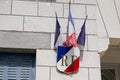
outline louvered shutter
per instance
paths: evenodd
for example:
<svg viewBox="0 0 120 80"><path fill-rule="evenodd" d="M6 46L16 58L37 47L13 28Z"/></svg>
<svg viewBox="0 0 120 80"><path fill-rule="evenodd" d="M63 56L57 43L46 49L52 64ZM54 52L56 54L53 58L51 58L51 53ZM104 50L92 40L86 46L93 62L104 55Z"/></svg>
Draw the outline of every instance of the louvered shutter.
<svg viewBox="0 0 120 80"><path fill-rule="evenodd" d="M35 72L35 55L31 54L22 54L24 53L19 54L17 53L18 54L12 53L0 53L0 80L34 80Z"/></svg>

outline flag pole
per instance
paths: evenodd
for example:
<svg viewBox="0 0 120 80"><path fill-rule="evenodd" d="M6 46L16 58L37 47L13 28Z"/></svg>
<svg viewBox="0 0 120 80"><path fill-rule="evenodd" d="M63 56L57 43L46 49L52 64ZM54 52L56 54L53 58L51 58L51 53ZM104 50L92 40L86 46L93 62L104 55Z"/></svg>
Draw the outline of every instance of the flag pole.
<svg viewBox="0 0 120 80"><path fill-rule="evenodd" d="M85 23L88 17L88 15L86 15L85 19Z"/></svg>
<svg viewBox="0 0 120 80"><path fill-rule="evenodd" d="M69 32L68 34L69 30L69 20L68 18L68 22L67 25L68 23L67 28L67 34L66 38L67 46L70 46L70 44L68 40ZM69 19L69 15L71 7L71 0L69 0L69 6L68 13L68 17Z"/></svg>
<svg viewBox="0 0 120 80"><path fill-rule="evenodd" d="M68 40L69 32L68 34L69 30L69 18L67 23L67 27L66 40L66 45L69 46L69 41ZM69 16L70 4L71 2L70 1L72 0L69 0L69 4L68 9L69 7L68 12L68 18Z"/></svg>
<svg viewBox="0 0 120 80"><path fill-rule="evenodd" d="M69 9L71 5L71 0L69 0Z"/></svg>

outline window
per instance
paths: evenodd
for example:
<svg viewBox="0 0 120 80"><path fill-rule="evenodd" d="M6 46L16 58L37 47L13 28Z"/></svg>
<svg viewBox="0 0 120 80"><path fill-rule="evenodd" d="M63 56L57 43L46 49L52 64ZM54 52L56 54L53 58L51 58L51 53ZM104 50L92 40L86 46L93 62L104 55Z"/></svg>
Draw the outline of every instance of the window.
<svg viewBox="0 0 120 80"><path fill-rule="evenodd" d="M109 64L106 63L102 64L101 68L102 66L101 72L102 80L120 80L120 64Z"/></svg>
<svg viewBox="0 0 120 80"><path fill-rule="evenodd" d="M102 76L102 80L116 80L115 77L115 70L113 69L102 69L101 72Z"/></svg>
<svg viewBox="0 0 120 80"><path fill-rule="evenodd" d="M0 52L0 80L34 80L35 78L35 54L29 53L25 54L27 53L22 53L8 52Z"/></svg>

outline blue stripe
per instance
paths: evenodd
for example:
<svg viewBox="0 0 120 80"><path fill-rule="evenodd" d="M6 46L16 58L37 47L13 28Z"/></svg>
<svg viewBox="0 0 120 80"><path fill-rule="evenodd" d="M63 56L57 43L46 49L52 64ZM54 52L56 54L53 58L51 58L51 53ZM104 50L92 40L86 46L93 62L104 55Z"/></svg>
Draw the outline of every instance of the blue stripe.
<svg viewBox="0 0 120 80"><path fill-rule="evenodd" d="M67 55L67 52L73 47L71 46L58 46L58 50L57 59L57 63L66 53Z"/></svg>
<svg viewBox="0 0 120 80"><path fill-rule="evenodd" d="M55 35L54 46L55 46L58 40L58 38L60 34L60 25L56 14L56 26Z"/></svg>
<svg viewBox="0 0 120 80"><path fill-rule="evenodd" d="M84 21L84 24L82 26L81 31L78 37L77 42L79 45L85 46L85 33L86 35L85 29L85 25L86 21Z"/></svg>

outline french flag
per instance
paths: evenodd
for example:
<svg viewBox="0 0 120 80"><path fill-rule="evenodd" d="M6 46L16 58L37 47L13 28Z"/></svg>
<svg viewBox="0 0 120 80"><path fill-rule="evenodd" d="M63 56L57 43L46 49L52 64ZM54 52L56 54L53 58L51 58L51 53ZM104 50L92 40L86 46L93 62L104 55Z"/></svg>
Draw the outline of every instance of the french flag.
<svg viewBox="0 0 120 80"><path fill-rule="evenodd" d="M68 19L67 32L67 38L66 42L67 46L71 46L76 47L77 45L76 34L74 24L72 17L72 15L70 9L70 5L69 3L69 8Z"/></svg>
<svg viewBox="0 0 120 80"><path fill-rule="evenodd" d="M56 28L55 33L54 46L56 48L61 45L63 45L62 37L61 32L61 28L58 20L57 13L55 13L56 15Z"/></svg>
<svg viewBox="0 0 120 80"><path fill-rule="evenodd" d="M81 47L84 47L85 45L85 36L86 32L85 31L85 27L87 16L86 16L85 20L82 26L81 31L78 37L77 42Z"/></svg>
<svg viewBox="0 0 120 80"><path fill-rule="evenodd" d="M77 72L79 68L80 56L80 51L78 47L77 46L77 42L75 29L74 24L72 17L72 15L70 9L70 4L71 4L69 1L69 7L68 18L67 33L66 40L63 45L65 46L58 46L58 50L57 61L57 69L60 71L68 74L73 72ZM62 62L64 58L62 57L65 56L66 56L66 63L65 61L66 65L65 66L61 66L61 63L64 63ZM73 57L70 56L74 56L74 61L73 58ZM71 64L72 59L73 60L73 61Z"/></svg>

